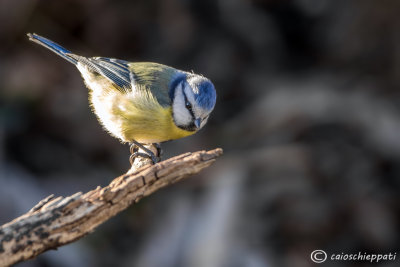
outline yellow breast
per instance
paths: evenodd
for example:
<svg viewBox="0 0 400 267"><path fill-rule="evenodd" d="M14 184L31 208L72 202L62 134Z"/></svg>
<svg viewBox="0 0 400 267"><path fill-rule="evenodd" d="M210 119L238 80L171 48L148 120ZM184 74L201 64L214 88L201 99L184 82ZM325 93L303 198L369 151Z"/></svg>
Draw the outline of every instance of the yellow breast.
<svg viewBox="0 0 400 267"><path fill-rule="evenodd" d="M141 143L156 143L171 140L182 138L194 134L194 131L188 131L178 128L174 123L172 117L172 111L170 107L164 108L159 105L156 107L150 107L148 105L131 113L130 116L126 117L122 126L123 130L123 139L129 142L133 139Z"/></svg>

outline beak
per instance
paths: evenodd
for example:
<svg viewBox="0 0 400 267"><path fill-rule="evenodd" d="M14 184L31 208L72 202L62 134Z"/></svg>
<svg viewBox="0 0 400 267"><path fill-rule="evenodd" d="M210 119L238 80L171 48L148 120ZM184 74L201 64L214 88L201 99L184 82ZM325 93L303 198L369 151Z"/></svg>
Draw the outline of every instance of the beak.
<svg viewBox="0 0 400 267"><path fill-rule="evenodd" d="M201 124L201 119L199 118L197 119L195 119L194 123L197 129L199 129Z"/></svg>

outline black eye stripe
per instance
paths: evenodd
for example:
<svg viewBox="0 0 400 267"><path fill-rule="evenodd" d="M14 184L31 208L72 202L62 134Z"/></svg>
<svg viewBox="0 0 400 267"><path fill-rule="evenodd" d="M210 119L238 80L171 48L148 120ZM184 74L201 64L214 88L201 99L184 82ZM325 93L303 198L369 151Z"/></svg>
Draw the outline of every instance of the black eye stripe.
<svg viewBox="0 0 400 267"><path fill-rule="evenodd" d="M185 92L183 86L182 88L182 92L184 97L185 105L187 104L185 103L189 103L190 105L190 107L186 106L194 121L194 113L192 109L192 106L188 100L188 99Z"/></svg>

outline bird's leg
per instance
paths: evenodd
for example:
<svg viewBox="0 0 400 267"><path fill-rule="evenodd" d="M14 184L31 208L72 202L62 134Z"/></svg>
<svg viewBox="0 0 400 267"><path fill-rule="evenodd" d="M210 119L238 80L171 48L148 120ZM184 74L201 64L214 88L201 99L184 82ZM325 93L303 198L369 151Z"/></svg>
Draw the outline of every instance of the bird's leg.
<svg viewBox="0 0 400 267"><path fill-rule="evenodd" d="M138 150L138 148L135 143L130 143L130 153L133 154L137 152Z"/></svg>
<svg viewBox="0 0 400 267"><path fill-rule="evenodd" d="M130 154L129 161L132 166L134 162L134 160L136 157L138 152L138 148L135 143L130 143Z"/></svg>
<svg viewBox="0 0 400 267"><path fill-rule="evenodd" d="M153 163L154 164L160 161L159 158L156 157L152 151L144 146L138 142L134 140L132 140L132 142L130 146L130 149L131 155L129 159L131 164L132 165L136 157L146 157L151 159ZM145 152L143 153L138 151L139 148Z"/></svg>
<svg viewBox="0 0 400 267"><path fill-rule="evenodd" d="M157 150L158 159L159 157L160 159L163 153L163 149L162 151L161 144L159 143L154 143L152 144Z"/></svg>

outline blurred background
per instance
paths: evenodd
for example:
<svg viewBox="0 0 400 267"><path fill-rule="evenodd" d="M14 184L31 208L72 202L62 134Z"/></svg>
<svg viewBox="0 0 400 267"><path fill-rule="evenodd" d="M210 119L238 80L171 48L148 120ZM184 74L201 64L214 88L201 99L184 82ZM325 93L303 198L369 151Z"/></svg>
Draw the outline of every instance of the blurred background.
<svg viewBox="0 0 400 267"><path fill-rule="evenodd" d="M348 0L152 0L122 1L88 0L84 1L0 0L0 225L24 213L40 200L51 194L64 196L106 185L129 168L129 148L104 132L88 106L87 91L78 72L72 65L28 40L25 33L34 32L49 38L82 55L111 57L135 61L152 61L203 74L214 82L218 95L217 105L206 127L195 136L163 144L165 158L186 152L222 147L226 153L213 166L195 177L159 191L115 217L81 240L18 265L26 267L51 266L155 266L236 267L283 266L296 267L317 266L309 258L313 250L322 249L329 253L386 253L399 251L400 191L400 1ZM322 266L400 266L398 260L369 264L365 262L328 261Z"/></svg>

